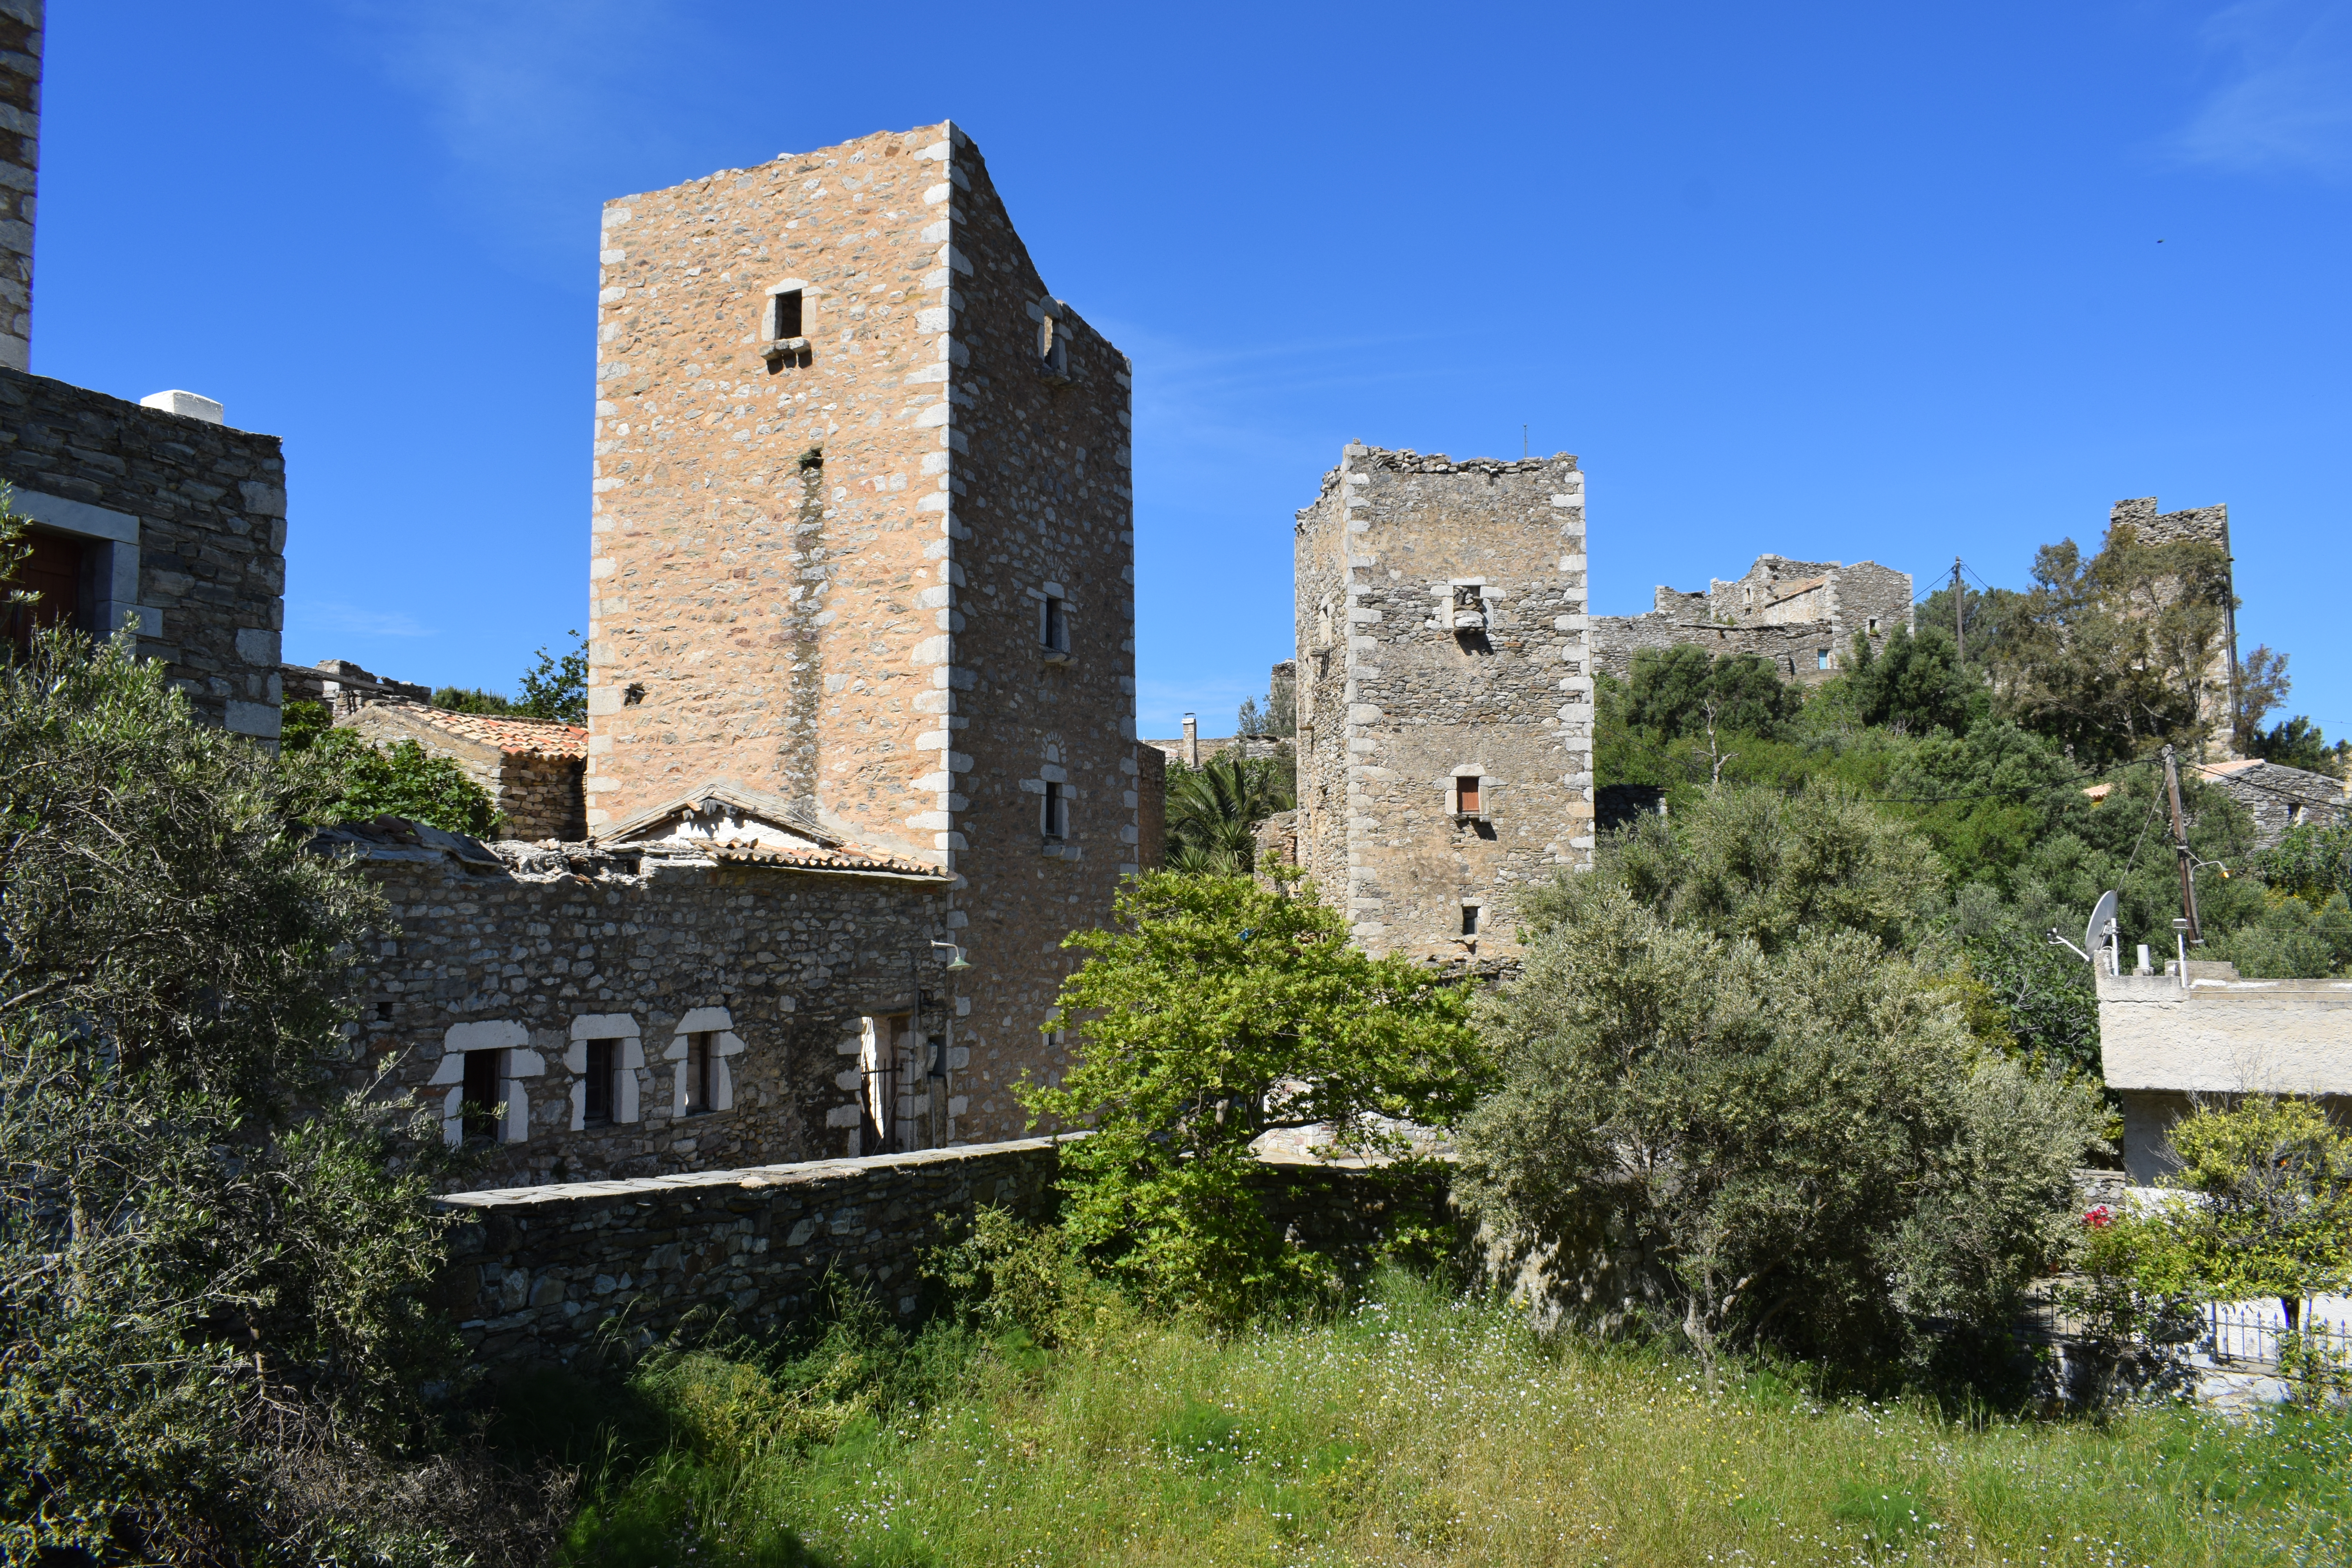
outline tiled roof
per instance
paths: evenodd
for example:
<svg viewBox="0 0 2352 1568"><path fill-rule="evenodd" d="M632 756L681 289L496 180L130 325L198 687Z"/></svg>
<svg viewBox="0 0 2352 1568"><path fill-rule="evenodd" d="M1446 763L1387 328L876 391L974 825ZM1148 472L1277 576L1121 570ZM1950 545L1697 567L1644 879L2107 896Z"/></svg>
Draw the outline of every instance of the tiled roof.
<svg viewBox="0 0 2352 1568"><path fill-rule="evenodd" d="M504 752L585 759L588 731L560 721L518 716L467 713L426 707L404 707L404 711L436 727L468 739L495 745Z"/></svg>
<svg viewBox="0 0 2352 1568"><path fill-rule="evenodd" d="M2215 764L2196 764L2206 773L2226 775L2263 764L2264 758L2243 758Z"/></svg>
<svg viewBox="0 0 2352 1568"><path fill-rule="evenodd" d="M719 845L690 847L698 853L707 854L721 863L825 870L867 871L952 881L951 874L936 866L900 858L845 843L830 848L814 846L788 847L735 838Z"/></svg>

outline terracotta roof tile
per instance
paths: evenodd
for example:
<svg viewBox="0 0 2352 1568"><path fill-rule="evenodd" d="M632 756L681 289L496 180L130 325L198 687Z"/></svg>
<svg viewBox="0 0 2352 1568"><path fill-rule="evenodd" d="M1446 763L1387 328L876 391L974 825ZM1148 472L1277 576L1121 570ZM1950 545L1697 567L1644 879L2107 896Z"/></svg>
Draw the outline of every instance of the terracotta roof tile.
<svg viewBox="0 0 2352 1568"><path fill-rule="evenodd" d="M466 713L425 707L411 707L406 711L437 728L471 740L494 744L504 752L585 759L588 731L560 721L518 716Z"/></svg>
<svg viewBox="0 0 2352 1568"><path fill-rule="evenodd" d="M771 866L824 870L857 870L951 880L950 874L933 865L901 858L845 843L831 849L816 847L793 847L738 839L701 850L721 863Z"/></svg>

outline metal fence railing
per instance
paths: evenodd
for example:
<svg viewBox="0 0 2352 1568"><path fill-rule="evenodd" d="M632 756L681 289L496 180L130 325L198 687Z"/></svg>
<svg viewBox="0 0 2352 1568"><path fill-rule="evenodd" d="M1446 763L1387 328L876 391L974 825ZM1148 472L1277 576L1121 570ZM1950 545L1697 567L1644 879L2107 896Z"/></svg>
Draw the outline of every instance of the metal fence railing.
<svg viewBox="0 0 2352 1568"><path fill-rule="evenodd" d="M2280 1336L2287 1331L2283 1317L2273 1310L2246 1303L2209 1303L2204 1310L2206 1334L2200 1347L2219 1362L2275 1363L2280 1356ZM2325 1352L2326 1359L2341 1362L2352 1358L2352 1325L2316 1319L2306 1306L2303 1315L2303 1331L2314 1349Z"/></svg>

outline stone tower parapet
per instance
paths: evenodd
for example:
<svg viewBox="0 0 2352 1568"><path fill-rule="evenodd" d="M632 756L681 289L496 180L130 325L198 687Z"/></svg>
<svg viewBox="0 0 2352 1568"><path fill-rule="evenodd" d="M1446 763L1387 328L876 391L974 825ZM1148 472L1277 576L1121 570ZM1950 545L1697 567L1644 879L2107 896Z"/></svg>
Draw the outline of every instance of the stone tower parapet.
<svg viewBox="0 0 2352 1568"><path fill-rule="evenodd" d="M1118 878L1139 864L1134 700L1130 367L1125 356L1045 288L968 136L944 122L860 140L607 203L604 215L592 545L587 822L592 836L715 777L779 799L824 831L950 870L970 970L961 974L957 1056L971 1064L955 1094L961 1137L1010 1137L1024 1121L1005 1089L1022 1069L1058 1067L1040 1030L1073 957L1058 949L1064 934L1107 921Z"/></svg>
<svg viewBox="0 0 2352 1568"><path fill-rule="evenodd" d="M1295 828L1298 861L1367 950L1481 967L1512 956L1516 896L1570 868L1589 866L1592 846L1591 679L1587 637L1584 480L1573 457L1465 461L1350 444L1313 504L1298 512L1295 534L1298 809Z"/></svg>

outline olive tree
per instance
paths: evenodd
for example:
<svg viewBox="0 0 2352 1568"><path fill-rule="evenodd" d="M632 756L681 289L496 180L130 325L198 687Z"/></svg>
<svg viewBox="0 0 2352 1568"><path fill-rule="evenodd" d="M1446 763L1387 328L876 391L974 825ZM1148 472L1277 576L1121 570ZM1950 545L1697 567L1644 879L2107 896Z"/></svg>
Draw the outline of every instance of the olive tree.
<svg viewBox="0 0 2352 1568"><path fill-rule="evenodd" d="M355 873L305 847L317 799L313 782L237 737L205 726L131 644L43 632L26 657L0 663L0 1558L28 1561L37 1547L81 1546L105 1561L321 1562L331 1542L366 1542L377 1560L446 1561L451 1540L431 1507L389 1508L378 1493L438 1436L419 1389L452 1371L454 1342L426 1302L446 1223L429 1205L436 1140L419 1141L404 1108L339 1094L355 945L385 910Z"/></svg>
<svg viewBox="0 0 2352 1568"><path fill-rule="evenodd" d="M1589 875L1566 880L1530 905L1539 919L1521 985L1486 1006L1481 1021L1501 1066L1502 1086L1466 1124L1463 1196L1496 1229L1538 1237L1606 1231L1646 1258L1661 1310L1687 1340L1711 1377L1725 1348L1759 1343L1853 1363L1911 1352L1929 1321L1999 1323L2026 1283L2068 1241L2072 1169L2096 1137L2096 1100L2082 1088L2036 1073L1970 1036L1960 986L1908 955L1913 910L1935 886L1925 847L1860 804L1820 795L1798 802L1732 794L1705 803L1673 826L1653 823Z"/></svg>

